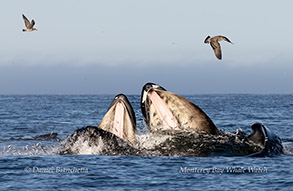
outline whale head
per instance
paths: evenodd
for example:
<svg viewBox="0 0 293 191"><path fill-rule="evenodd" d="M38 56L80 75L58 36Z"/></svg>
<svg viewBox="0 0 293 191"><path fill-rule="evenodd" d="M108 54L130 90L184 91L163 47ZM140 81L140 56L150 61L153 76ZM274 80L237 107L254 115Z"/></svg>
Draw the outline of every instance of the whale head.
<svg viewBox="0 0 293 191"><path fill-rule="evenodd" d="M252 123L251 130L252 128L252 133L246 138L250 141L251 141L256 144L261 146L263 148L262 151L258 152L251 155L250 156L258 157L269 156L277 155L278 154L283 153L283 147L281 139L276 135L268 128L263 124L258 122L253 124Z"/></svg>
<svg viewBox="0 0 293 191"><path fill-rule="evenodd" d="M164 88L156 84L152 83L148 83L143 86L141 96L141 108L144 119L146 124L152 132L161 131L172 131L193 130L210 134L219 134L220 132L209 117L197 106L186 99L176 94L169 92Z"/></svg>
<svg viewBox="0 0 293 191"><path fill-rule="evenodd" d="M107 112L98 126L98 128L102 129L115 135L127 142L131 144L135 144L136 142L135 134L136 128L136 121L135 114L131 105L129 101L125 95L123 94L118 94L120 95L116 95L111 104L109 107Z"/></svg>

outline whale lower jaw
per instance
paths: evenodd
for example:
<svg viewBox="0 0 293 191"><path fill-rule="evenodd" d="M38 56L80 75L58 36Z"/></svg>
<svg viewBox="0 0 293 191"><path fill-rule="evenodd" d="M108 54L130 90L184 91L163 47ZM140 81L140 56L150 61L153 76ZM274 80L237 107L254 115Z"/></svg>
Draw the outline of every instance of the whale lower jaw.
<svg viewBox="0 0 293 191"><path fill-rule="evenodd" d="M60 153L67 154L84 154L88 153L95 154L103 154L111 152L115 155L115 153L124 153L129 149L133 149L133 147L136 143L136 138L135 134L136 128L136 120L134 112L132 107L126 96L122 94L118 94L113 100L108 110L103 118L97 127L90 126L83 128L77 130L65 140L61 149ZM82 149L77 146L86 146ZM92 151L91 148L96 148Z"/></svg>
<svg viewBox="0 0 293 191"><path fill-rule="evenodd" d="M135 130L136 132L136 121L134 112L127 98L122 94L118 94L114 99L109 108L107 112L100 123L97 128L103 129L104 130L113 134L132 145L136 144Z"/></svg>
<svg viewBox="0 0 293 191"><path fill-rule="evenodd" d="M151 129L154 131L158 131L158 128L160 131L164 131L168 130L172 131L176 130L180 130L180 125L173 113L170 110L155 91L152 91L150 94L150 99L153 104L153 107L155 108L151 108L151 110L153 109L155 113L155 110L161 122L161 124L155 124L157 125L151 124ZM152 122L152 117L156 117L153 115L150 116ZM159 127L155 126L158 125Z"/></svg>
<svg viewBox="0 0 293 191"><path fill-rule="evenodd" d="M166 131L177 131L192 130L198 132L203 132L216 135L221 133L220 132L209 117L197 106L185 98L173 93L167 91L163 88L158 85L150 83L147 83L143 88L141 98L141 108L144 119L151 132Z"/></svg>

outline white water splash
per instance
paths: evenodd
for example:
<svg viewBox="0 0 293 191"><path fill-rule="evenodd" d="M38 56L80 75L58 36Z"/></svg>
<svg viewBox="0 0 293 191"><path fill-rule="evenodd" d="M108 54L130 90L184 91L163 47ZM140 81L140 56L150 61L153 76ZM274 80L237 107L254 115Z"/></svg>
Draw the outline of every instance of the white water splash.
<svg viewBox="0 0 293 191"><path fill-rule="evenodd" d="M283 143L284 149L284 154L293 155L293 143L291 142L286 142L288 143Z"/></svg>
<svg viewBox="0 0 293 191"><path fill-rule="evenodd" d="M157 146L164 142L168 139L172 138L172 136L168 135L157 135L150 133L145 133L147 134L138 135L136 136L137 140L137 147L143 149L153 149Z"/></svg>
<svg viewBox="0 0 293 191"><path fill-rule="evenodd" d="M1 149L0 147L0 156L19 155L54 155L57 149L57 146L53 144L49 145L44 145L40 142L37 143L32 145L16 146L11 145L5 146L4 145Z"/></svg>
<svg viewBox="0 0 293 191"><path fill-rule="evenodd" d="M83 136L79 136L77 140L73 145L66 145L66 140L62 143L65 144L65 147L71 147L71 150L75 153L77 153L81 155L88 155L95 154L97 155L102 153L103 148L104 144L100 137L99 137L97 142L98 142L97 146L90 146L89 141L88 143L88 138Z"/></svg>

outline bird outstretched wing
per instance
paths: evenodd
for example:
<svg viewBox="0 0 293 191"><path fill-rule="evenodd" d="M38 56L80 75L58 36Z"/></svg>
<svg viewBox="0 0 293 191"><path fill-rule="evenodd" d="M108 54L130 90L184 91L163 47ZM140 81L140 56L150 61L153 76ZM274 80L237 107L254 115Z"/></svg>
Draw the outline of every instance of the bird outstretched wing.
<svg viewBox="0 0 293 191"><path fill-rule="evenodd" d="M218 36L218 41L224 40L228 42L233 44L227 37L223 36Z"/></svg>
<svg viewBox="0 0 293 191"><path fill-rule="evenodd" d="M22 14L23 19L25 23L26 28L29 28L31 24L27 18L26 18L24 14Z"/></svg>
<svg viewBox="0 0 293 191"><path fill-rule="evenodd" d="M214 51L216 57L221 60L222 59L221 48L220 44L216 41L212 41L211 43L210 41L210 44Z"/></svg>
<svg viewBox="0 0 293 191"><path fill-rule="evenodd" d="M30 26L28 27L33 28L34 24L35 26L35 22L36 21L32 20Z"/></svg>

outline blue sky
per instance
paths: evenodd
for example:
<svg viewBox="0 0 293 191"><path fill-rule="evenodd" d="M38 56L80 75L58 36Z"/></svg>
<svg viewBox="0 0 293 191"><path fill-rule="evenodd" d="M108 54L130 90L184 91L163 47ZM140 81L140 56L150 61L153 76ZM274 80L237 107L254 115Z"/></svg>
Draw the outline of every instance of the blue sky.
<svg viewBox="0 0 293 191"><path fill-rule="evenodd" d="M116 94L120 93L131 94L140 94L142 86L147 82L155 82L175 93L185 94L224 93L293 93L293 69L292 54L293 46L293 27L291 23L293 2L288 0L280 1L226 1L162 0L150 0L146 1L130 0L105 0L101 1L97 0L86 1L68 0L59 1L53 0L47 2L10 0L1 2L0 15L2 25L0 39L0 94ZM227 36L234 44L222 42L223 60L217 60L210 46L203 43L207 35L214 36L219 34ZM23 33L24 23L21 16L23 12L30 20L35 19L38 31L29 33Z"/></svg>

